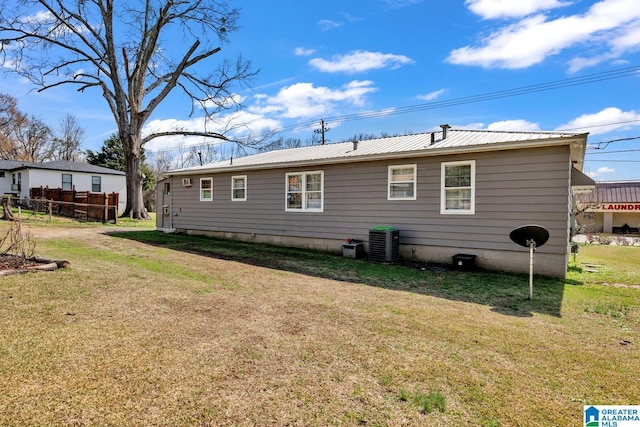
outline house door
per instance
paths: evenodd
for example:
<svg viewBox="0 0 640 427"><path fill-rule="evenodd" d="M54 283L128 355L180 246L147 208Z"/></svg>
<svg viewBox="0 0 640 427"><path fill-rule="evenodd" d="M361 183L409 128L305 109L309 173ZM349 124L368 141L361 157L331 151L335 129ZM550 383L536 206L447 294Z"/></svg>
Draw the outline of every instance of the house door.
<svg viewBox="0 0 640 427"><path fill-rule="evenodd" d="M161 228L165 228L168 229L172 228L171 209L171 182L164 182L160 206L160 212L157 214L161 215L161 220L160 222Z"/></svg>

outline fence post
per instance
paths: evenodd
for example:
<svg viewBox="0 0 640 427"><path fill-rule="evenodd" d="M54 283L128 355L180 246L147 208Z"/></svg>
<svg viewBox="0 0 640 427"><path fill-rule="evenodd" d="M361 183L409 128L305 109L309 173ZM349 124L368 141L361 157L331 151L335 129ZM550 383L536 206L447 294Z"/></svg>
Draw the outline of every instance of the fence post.
<svg viewBox="0 0 640 427"><path fill-rule="evenodd" d="M52 220L52 201L49 200L48 203L48 210L49 222L53 221Z"/></svg>
<svg viewBox="0 0 640 427"><path fill-rule="evenodd" d="M117 224L119 214L118 210L119 202L119 193L113 192L112 193L112 200L114 212L114 223Z"/></svg>

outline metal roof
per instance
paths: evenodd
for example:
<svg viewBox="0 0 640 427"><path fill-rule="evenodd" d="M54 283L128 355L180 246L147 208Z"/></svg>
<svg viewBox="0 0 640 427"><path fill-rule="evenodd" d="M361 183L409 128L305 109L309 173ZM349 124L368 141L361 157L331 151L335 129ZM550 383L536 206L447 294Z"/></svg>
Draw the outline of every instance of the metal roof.
<svg viewBox="0 0 640 427"><path fill-rule="evenodd" d="M36 162L32 162L9 160L0 160L0 170L14 171L24 169L37 169L54 170L74 172L93 173L116 175L125 175L125 172L90 164L70 161L53 161L40 163Z"/></svg>
<svg viewBox="0 0 640 427"><path fill-rule="evenodd" d="M584 156L584 148L586 144L586 134L555 132L513 132L457 129L448 129L444 140L442 131L372 139L355 142L351 141L337 143L271 151L223 161L215 162L200 166L171 170L171 174L199 173L261 168L362 161L390 158L432 155L442 155L463 152L494 150L506 148L522 148L536 146L559 145L573 144L572 151L576 150L575 159L581 166Z"/></svg>
<svg viewBox="0 0 640 427"><path fill-rule="evenodd" d="M586 193L579 196L579 200L584 203L640 203L640 182L602 182L600 183L596 183L594 190L590 193Z"/></svg>

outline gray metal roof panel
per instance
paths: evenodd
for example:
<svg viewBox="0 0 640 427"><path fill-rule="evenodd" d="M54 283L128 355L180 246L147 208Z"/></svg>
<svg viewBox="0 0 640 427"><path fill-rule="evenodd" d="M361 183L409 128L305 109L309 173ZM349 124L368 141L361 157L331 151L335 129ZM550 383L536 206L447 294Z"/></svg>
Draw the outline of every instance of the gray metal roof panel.
<svg viewBox="0 0 640 427"><path fill-rule="evenodd" d="M320 162L325 161L355 161L359 159L363 159L413 153L446 152L451 150L523 142L570 138L576 137L581 134L556 132L507 132L476 130L462 130L448 129L446 140L442 138L442 132L433 132L434 140L432 144L432 132L357 141L357 149L352 141L271 151L228 160L211 163L199 166L173 170L169 173L179 173L213 171L229 169L239 169L243 167L266 167L273 165Z"/></svg>
<svg viewBox="0 0 640 427"><path fill-rule="evenodd" d="M596 183L594 190L590 193L586 193L579 198L581 202L590 203L636 203L640 202L640 182L602 182L600 183Z"/></svg>

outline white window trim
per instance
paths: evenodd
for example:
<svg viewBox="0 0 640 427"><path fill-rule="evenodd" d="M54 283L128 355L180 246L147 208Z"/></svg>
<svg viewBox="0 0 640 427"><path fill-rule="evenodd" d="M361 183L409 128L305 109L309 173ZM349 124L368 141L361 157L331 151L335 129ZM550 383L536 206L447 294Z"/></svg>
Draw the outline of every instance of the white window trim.
<svg viewBox="0 0 640 427"><path fill-rule="evenodd" d="M70 185L70 188L68 190L64 190L66 191L73 190L73 174L67 173L62 173L61 181L62 183L61 188L64 189L65 183L64 178L65 176L69 176L70 180L68 184Z"/></svg>
<svg viewBox="0 0 640 427"><path fill-rule="evenodd" d="M92 192L97 192L95 191L94 190L94 179L98 178L98 183L97 185L101 188L97 191L98 193L102 192L102 180L100 175L92 175L91 178L91 182Z"/></svg>
<svg viewBox="0 0 640 427"><path fill-rule="evenodd" d="M213 201L213 180L212 176L207 178L200 178L200 184L199 193L200 201ZM210 188L211 196L207 198L203 198L203 190L202 183L205 181L209 181L211 184Z"/></svg>
<svg viewBox="0 0 640 427"><path fill-rule="evenodd" d="M441 165L441 187L440 191L441 195L441 214L454 215L458 214L465 215L471 215L475 214L475 174L476 160L468 160L466 161L442 162ZM471 191L470 204L471 205L470 209L446 209L445 173L447 166L457 166L460 165L471 165L471 183L470 187ZM459 187L462 188L469 188L467 187Z"/></svg>
<svg viewBox="0 0 640 427"><path fill-rule="evenodd" d="M246 201L247 199L247 189L248 185L247 180L247 175L240 175L238 176L232 176L231 181L231 200L234 201ZM234 197L234 191L235 189L234 184L236 179L243 179L244 181L244 196L245 197L239 198Z"/></svg>
<svg viewBox="0 0 640 427"><path fill-rule="evenodd" d="M388 182L387 186L388 192L388 200L392 201L405 200L417 200L417 164L409 164L407 165L392 165L388 167ZM405 168L413 168L413 197L392 197L391 185L393 181L392 180L392 171L396 169L402 169Z"/></svg>
<svg viewBox="0 0 640 427"><path fill-rule="evenodd" d="M300 172L296 172L286 173L285 178L285 212L324 212L324 171L302 171ZM306 208L305 204L306 200L306 179L307 175L313 175L316 174L320 174L321 180L321 191L320 208ZM288 208L288 196L289 192L288 188L289 176L301 175L303 176L302 185L302 208Z"/></svg>

